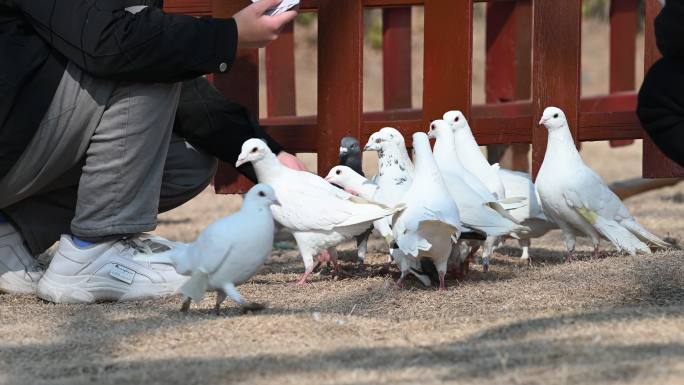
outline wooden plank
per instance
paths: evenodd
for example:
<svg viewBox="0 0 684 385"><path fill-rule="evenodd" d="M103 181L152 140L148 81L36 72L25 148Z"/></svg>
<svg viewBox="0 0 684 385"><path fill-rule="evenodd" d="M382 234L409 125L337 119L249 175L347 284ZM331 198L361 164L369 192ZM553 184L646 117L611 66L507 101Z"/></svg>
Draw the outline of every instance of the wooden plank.
<svg viewBox="0 0 684 385"><path fill-rule="evenodd" d="M638 0L611 0L610 18L610 93L635 90L636 50L636 43L638 16L637 11ZM625 146L633 143L633 140L610 140L611 147L616 147Z"/></svg>
<svg viewBox="0 0 684 385"><path fill-rule="evenodd" d="M212 0L166 0L164 3L164 11L170 13L180 13L198 16L210 16L212 13Z"/></svg>
<svg viewBox="0 0 684 385"><path fill-rule="evenodd" d="M245 106L257 117L259 112L259 85L258 50L252 49L250 50L239 50L232 68L226 73L218 73L214 75L214 85L227 97ZM241 193L247 191L252 184L247 178L241 176L232 165L222 164L219 168L214 180L215 188L218 193ZM213 0L213 16L219 18L230 18L237 11L252 3L248 0L237 0L231 1Z"/></svg>
<svg viewBox="0 0 684 385"><path fill-rule="evenodd" d="M290 23L283 28L278 40L268 45L265 50L265 56L267 91L267 104L268 116L283 116L296 115L295 68L293 23Z"/></svg>
<svg viewBox="0 0 684 385"><path fill-rule="evenodd" d="M563 109L568 119L573 137L578 138L580 87L581 27L581 0L566 0L561 2L554 0L535 0L533 10L534 25L533 40L533 85L532 90L533 116L533 174L535 178L545 155L547 136L547 131L542 127L537 127L537 123L545 108L549 106L555 106Z"/></svg>
<svg viewBox="0 0 684 385"><path fill-rule="evenodd" d="M485 94L487 103L498 103L514 100L514 95L516 68L515 58L516 50L516 28L515 11L516 3L488 3L486 14L486 55L485 78ZM487 145L487 158L490 163L499 163L506 168L512 168L512 162L502 156L511 145L508 143Z"/></svg>
<svg viewBox="0 0 684 385"><path fill-rule="evenodd" d="M321 0L318 18L318 129L318 172L323 175L338 162L338 149L341 138L346 135L360 137L362 121L363 107L363 9L362 0Z"/></svg>
<svg viewBox="0 0 684 385"><path fill-rule="evenodd" d="M496 103L514 100L514 91L516 80L516 37L515 3L508 2L506 3L488 3L486 15L486 61L485 84L486 103Z"/></svg>
<svg viewBox="0 0 684 385"><path fill-rule="evenodd" d="M411 8L407 7L383 9L383 92L384 110L410 108L412 103L411 54Z"/></svg>
<svg viewBox="0 0 684 385"><path fill-rule="evenodd" d="M655 144L645 132L643 144L643 177L648 178L657 178L684 177L684 168L680 166L666 156ZM652 64L656 62L661 56L656 44L653 21L662 8L657 0L646 0L646 20L645 43L645 73L649 70Z"/></svg>
<svg viewBox="0 0 684 385"><path fill-rule="evenodd" d="M441 117L448 110L459 109L469 117L471 102L472 60L472 0L425 0L424 61L424 80L423 117L424 127L427 127L430 121Z"/></svg>

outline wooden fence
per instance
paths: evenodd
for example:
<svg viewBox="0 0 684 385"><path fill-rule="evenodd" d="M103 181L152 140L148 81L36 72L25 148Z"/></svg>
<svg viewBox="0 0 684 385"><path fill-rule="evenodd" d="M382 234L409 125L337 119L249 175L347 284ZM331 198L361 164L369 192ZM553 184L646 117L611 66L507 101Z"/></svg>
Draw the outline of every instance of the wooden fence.
<svg viewBox="0 0 684 385"><path fill-rule="evenodd" d="M527 147L532 146L532 170L535 174L543 160L547 131L536 126L545 106L554 105L566 111L576 141L610 140L616 145L635 139L644 138L643 173L645 177L663 177L684 176L684 170L665 157L644 134L636 115L635 70L637 22L637 0L612 0L610 11L610 94L584 98L580 96L581 53L581 0L302 0L301 11L318 12L318 116L296 116L294 38L291 25L266 50L267 115L260 123L291 152L318 152L318 171L323 174L336 163L339 141L345 135L357 136L362 143L375 131L384 126L395 126L409 138L412 132L425 130L429 121L439 117L447 110L458 108L467 115L479 144L514 143L518 159L526 163ZM363 78L364 8L383 7L383 71L384 110L372 112L363 112ZM259 102L258 50L241 50L231 73L214 75L214 84L230 98L244 104L258 114ZM474 2L487 2L486 31L486 105L471 104L473 32L473 6ZM411 6L424 6L423 110L411 109ZM248 4L249 0L165 0L166 11L227 18ZM646 0L645 69L659 57L651 25L660 8L657 0ZM242 191L250 185L226 165L216 177L216 186L221 193Z"/></svg>

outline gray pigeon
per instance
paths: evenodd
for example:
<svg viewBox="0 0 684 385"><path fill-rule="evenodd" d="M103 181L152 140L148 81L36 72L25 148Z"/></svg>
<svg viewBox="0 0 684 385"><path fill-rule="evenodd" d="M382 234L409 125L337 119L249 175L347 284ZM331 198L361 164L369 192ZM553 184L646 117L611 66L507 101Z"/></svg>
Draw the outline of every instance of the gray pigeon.
<svg viewBox="0 0 684 385"><path fill-rule="evenodd" d="M358 140L351 136L346 136L341 139L341 142L339 152L339 165L345 166L349 167L361 176L365 176L362 167L362 152ZM364 272L365 269L365 256L367 252L367 246L368 240L372 232L373 228L372 225L367 231L355 237L357 245L357 253L359 264L359 269Z"/></svg>
<svg viewBox="0 0 684 385"><path fill-rule="evenodd" d="M356 138L350 136L346 136L341 139L339 158L339 165L348 166L361 176L365 176L362 169L362 152L360 144Z"/></svg>

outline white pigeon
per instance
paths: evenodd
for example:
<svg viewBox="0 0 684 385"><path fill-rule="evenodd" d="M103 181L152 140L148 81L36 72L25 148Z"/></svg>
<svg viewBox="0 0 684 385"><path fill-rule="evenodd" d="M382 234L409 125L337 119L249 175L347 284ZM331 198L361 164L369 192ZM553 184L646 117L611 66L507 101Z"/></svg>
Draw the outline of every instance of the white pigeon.
<svg viewBox="0 0 684 385"><path fill-rule="evenodd" d="M601 236L610 241L619 249L634 255L638 252L651 253L649 246L666 248L671 246L638 224L618 197L608 188L600 177L584 163L576 147L563 111L555 107L547 107L539 123L548 129L548 141L545 156L537 177L536 185L544 212L552 220L561 228L567 250L566 260L571 260L574 252L576 235L585 235L591 238L594 249L594 256L598 255Z"/></svg>
<svg viewBox="0 0 684 385"><path fill-rule="evenodd" d="M506 197L524 197L529 204L510 209L509 214L522 225L528 227L530 231L516 234L522 250L521 259L530 261L529 254L530 239L541 237L552 229L557 228L552 222L548 221L543 212L533 183L529 174L500 168L496 165L490 166L487 160L480 150L465 116L458 109L444 113L444 120L450 123L454 134L455 152L465 168L475 175L492 190L501 191L500 182L502 182Z"/></svg>
<svg viewBox="0 0 684 385"><path fill-rule="evenodd" d="M401 207L390 208L362 199L335 187L317 175L307 172L290 169L282 164L263 141L259 139L249 139L243 145L236 167L248 162L252 163L259 182L269 184L277 193L282 206L272 206L274 219L292 232L302 255L306 270L298 283L303 284L314 269L314 257L326 249L330 254L337 274L338 269L335 246L340 243L366 231L375 220L389 216L401 210Z"/></svg>
<svg viewBox="0 0 684 385"><path fill-rule="evenodd" d="M448 259L457 248L456 244L462 230L458 207L450 196L446 185L434 160L427 134L421 132L413 133L413 146L415 154L415 169L414 180L409 190L403 198L406 209L395 216L392 229L398 247L404 255L399 260L401 271L401 277L397 283L400 287L403 279L410 268L409 262L411 258L416 259L422 257L431 258L439 274L439 290L446 290L444 279L447 271Z"/></svg>
<svg viewBox="0 0 684 385"><path fill-rule="evenodd" d="M325 179L329 182L339 186L349 192L372 202L382 203L377 200L379 190L379 186L371 182L351 168L347 166L335 166L329 172ZM388 235L383 235L384 227L384 223L379 220L373 223L377 229L384 237L390 247L390 256L394 257L398 251L394 246L394 240L390 223L387 224ZM412 265L410 272L417 277L425 286L429 286L431 282L428 276L422 271L419 263L416 261Z"/></svg>
<svg viewBox="0 0 684 385"><path fill-rule="evenodd" d="M407 152L403 136L397 129L386 127L371 135L363 151L378 151L378 172L373 181L378 187L374 200L389 206L393 206L402 202L402 198L408 191L413 181L413 164ZM375 227L391 246L392 242L391 218L388 217L375 222Z"/></svg>
<svg viewBox="0 0 684 385"><path fill-rule="evenodd" d="M521 224L529 228L529 232L517 233L518 242L522 249L521 259L532 262L529 255L529 249L531 245L531 239L533 239L541 237L551 230L559 228L556 224L548 220L543 212L536 189L529 173L514 171L501 168L500 173L506 189L506 193L515 196L522 196L526 197L528 201L528 205L510 210L507 212Z"/></svg>
<svg viewBox="0 0 684 385"><path fill-rule="evenodd" d="M455 130L455 140L457 144L457 155L464 167L481 180L490 192L494 194L497 198L502 199L511 195L506 193L503 182L498 172L499 168L499 164L490 165L483 155L468 126L467 130ZM451 124L459 123L462 125L469 126L461 111L450 111L443 114L443 119Z"/></svg>
<svg viewBox="0 0 684 385"><path fill-rule="evenodd" d="M454 137L450 124L443 120L435 120L430 124L429 137L436 139L434 150L434 157L452 197L458 206L461 220L465 227L484 233L487 237L482 257L484 271L488 270L489 260L499 236L528 232L529 228L519 225L497 202L488 202L465 182L465 177L471 174L464 169L456 155Z"/></svg>
<svg viewBox="0 0 684 385"><path fill-rule="evenodd" d="M245 310L263 310L263 305L246 301L235 288L255 275L271 254L274 232L274 222L269 206L280 204L273 189L265 184L258 184L250 189L245 196L243 204L240 210L209 225L194 242L186 245L178 245L169 251L156 254L154 258L172 263L179 274L192 277L178 289L185 297L181 311L188 311L191 301L200 302L208 290L214 290L218 292L215 308L217 315L223 301L228 296Z"/></svg>

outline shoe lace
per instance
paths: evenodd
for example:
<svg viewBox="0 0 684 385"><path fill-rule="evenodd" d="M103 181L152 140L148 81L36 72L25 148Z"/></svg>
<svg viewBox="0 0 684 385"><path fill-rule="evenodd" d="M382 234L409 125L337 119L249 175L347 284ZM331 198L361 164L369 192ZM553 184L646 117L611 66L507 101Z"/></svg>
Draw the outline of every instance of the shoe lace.
<svg viewBox="0 0 684 385"><path fill-rule="evenodd" d="M137 237L132 237L130 238L126 238L121 241L125 247L124 251L125 250L129 250L138 253L146 254L150 255L153 254L153 251L146 241L144 241Z"/></svg>

